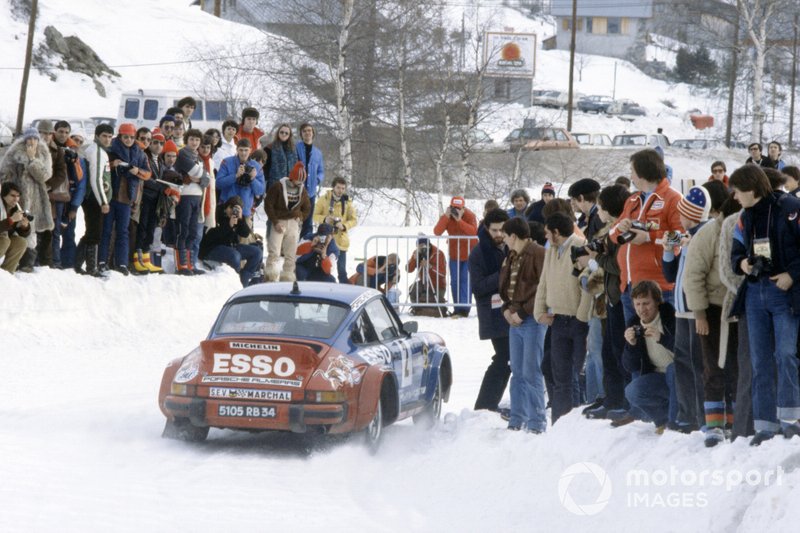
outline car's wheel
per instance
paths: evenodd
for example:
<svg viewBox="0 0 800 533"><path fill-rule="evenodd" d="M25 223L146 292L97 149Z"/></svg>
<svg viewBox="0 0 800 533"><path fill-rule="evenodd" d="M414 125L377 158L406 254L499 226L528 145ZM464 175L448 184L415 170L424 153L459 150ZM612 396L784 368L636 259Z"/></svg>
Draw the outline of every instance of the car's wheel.
<svg viewBox="0 0 800 533"><path fill-rule="evenodd" d="M167 420L164 429L162 433L162 437L190 442L201 442L206 439L209 432L209 427L200 427L194 426L187 418L177 417L173 420Z"/></svg>
<svg viewBox="0 0 800 533"><path fill-rule="evenodd" d="M376 453L379 447L383 432L383 424L382 403L379 398L377 405L376 411L374 416L364 430L364 441L371 454Z"/></svg>
<svg viewBox="0 0 800 533"><path fill-rule="evenodd" d="M421 425L429 429L433 427L441 416L443 398L441 384L441 375L437 379L436 385L431 403L421 412L418 414L413 416L414 423Z"/></svg>

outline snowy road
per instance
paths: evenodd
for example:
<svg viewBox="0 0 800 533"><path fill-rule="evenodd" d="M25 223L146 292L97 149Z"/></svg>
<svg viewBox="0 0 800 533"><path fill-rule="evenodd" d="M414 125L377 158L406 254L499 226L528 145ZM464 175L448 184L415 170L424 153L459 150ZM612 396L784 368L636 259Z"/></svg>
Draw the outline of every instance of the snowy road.
<svg viewBox="0 0 800 533"><path fill-rule="evenodd" d="M254 435L212 430L208 443L193 446L160 438L164 420L156 402L161 372L168 359L186 352L205 335L222 302L239 286L232 272L189 279L166 276L148 280L114 275L108 283L63 272L43 271L35 275L0 276L0 289L5 309L0 328L0 531L273 531L277 530L470 531L710 531L795 530L800 517L800 442L777 439L754 451L742 440L706 451L699 435L654 435L651 426L637 424L616 430L573 414L540 437L506 432L497 416L470 412L489 355L490 343L477 341L477 319L422 319L420 328L439 331L452 350L455 378L452 399L444 408L457 422L427 433L406 422L388 429L382 450L373 458L355 443L337 444L305 455L297 438L278 435ZM719 468L724 484L700 483L699 473ZM602 470L570 477L576 463L594 463ZM761 481L735 483L738 473ZM763 479L771 471L769 486Z"/></svg>

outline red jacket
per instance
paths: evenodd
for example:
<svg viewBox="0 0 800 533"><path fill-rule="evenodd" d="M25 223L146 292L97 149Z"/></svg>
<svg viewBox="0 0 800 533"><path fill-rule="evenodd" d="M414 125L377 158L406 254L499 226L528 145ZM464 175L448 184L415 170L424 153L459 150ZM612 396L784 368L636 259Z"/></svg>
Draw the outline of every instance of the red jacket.
<svg viewBox="0 0 800 533"><path fill-rule="evenodd" d="M682 197L680 193L671 188L667 179L663 179L650 195L643 207L641 192L636 192L630 195L618 220L628 219L658 223L658 228L649 232L650 242L638 245L626 244L619 246L617 253L617 260L620 270L620 288L623 293L628 284L634 285L643 280L651 280L657 282L662 290L672 290L674 285L666 281L662 272L662 264L663 246L655 240L660 240L665 232L670 230L683 231L677 206ZM615 241L620 233L615 226L609 234L611 239Z"/></svg>
<svg viewBox="0 0 800 533"><path fill-rule="evenodd" d="M458 221L446 214L442 215L433 230L435 235L442 235L446 230L449 236L476 236L478 228L476 216L469 209L465 208L461 219ZM477 236L475 239L449 239L449 255L450 259L456 259L459 261L467 261L471 250L478 244Z"/></svg>
<svg viewBox="0 0 800 533"><path fill-rule="evenodd" d="M259 144L259 140L265 133L257 127L254 127L253 131L249 133L243 131L241 124L238 130L234 137L235 141L237 142L242 139L246 139L250 140L251 144L251 152L261 148L261 145Z"/></svg>
<svg viewBox="0 0 800 533"><path fill-rule="evenodd" d="M436 247L431 244L429 252L429 257L427 265L431 283L435 291L437 292L446 290L446 282L447 262L443 253ZM406 268L409 273L413 273L417 267L417 257L415 253L408 262ZM420 270L418 277L421 280L426 281L424 271Z"/></svg>

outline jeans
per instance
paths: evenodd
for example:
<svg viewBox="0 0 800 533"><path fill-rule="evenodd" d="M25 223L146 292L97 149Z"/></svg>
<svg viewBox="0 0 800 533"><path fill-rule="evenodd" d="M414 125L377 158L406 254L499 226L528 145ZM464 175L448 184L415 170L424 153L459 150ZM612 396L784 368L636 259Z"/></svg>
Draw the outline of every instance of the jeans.
<svg viewBox="0 0 800 533"><path fill-rule="evenodd" d="M217 246L210 250L204 259L223 263L228 265L238 273L243 287L247 287L260 266L262 260L263 254L261 247L252 245L239 244L235 246ZM242 260L246 261L244 267L240 266Z"/></svg>
<svg viewBox="0 0 800 533"><path fill-rule="evenodd" d="M676 318L675 323L674 365L676 394L678 405L678 423L686 425L702 427L705 421L704 408L703 358L701 345L699 337L696 333L694 320L686 318Z"/></svg>
<svg viewBox="0 0 800 533"><path fill-rule="evenodd" d="M497 410L509 380L511 370L509 365L510 353L510 348L509 337L499 337L490 339L495 352L490 363L485 372L474 408L476 410L484 409L493 410Z"/></svg>
<svg viewBox="0 0 800 533"><path fill-rule="evenodd" d="M146 253L149 252L150 248L153 244L155 228L157 227L157 217L156 210L158 202L158 197L145 192L142 197L140 208L139 222L137 228L135 243L135 249L142 250Z"/></svg>
<svg viewBox="0 0 800 533"><path fill-rule="evenodd" d="M632 410L641 410L654 422L657 427L665 426L668 422L675 422L677 414L677 404L675 392L675 381L674 364L667 366L666 373L654 372L644 374L632 380L625 389L625 395L631 406Z"/></svg>
<svg viewBox="0 0 800 533"><path fill-rule="evenodd" d="M471 294L468 267L468 260L460 261L450 258L449 263L451 293L454 304L464 303L469 304L471 300ZM454 313L463 313L468 314L471 308L469 305L464 306L454 305Z"/></svg>
<svg viewBox="0 0 800 533"><path fill-rule="evenodd" d="M546 327L529 316L523 321L521 325L509 328L509 347L511 371L510 387L511 409L509 427L521 427L525 425L529 430L546 431L545 388L541 368L541 363L543 355L543 344Z"/></svg>
<svg viewBox="0 0 800 533"><path fill-rule="evenodd" d="M588 331L588 324L579 320L575 316L561 315L555 315L551 330L551 364L553 380L553 395L551 401L553 425L562 416L566 414L573 408L574 388L574 378L576 371L582 369L586 354L586 339Z"/></svg>
<svg viewBox="0 0 800 533"><path fill-rule="evenodd" d="M193 250L197 232L197 226L201 200L202 196L182 196L176 208L176 218L177 234L175 248L178 250Z"/></svg>
<svg viewBox="0 0 800 533"><path fill-rule="evenodd" d="M128 227L130 222L131 208L129 204L111 200L109 213L103 217L102 237L100 242L99 257L99 262L107 262L109 258L109 250L113 231L115 235L114 248L114 264L118 267L128 265L129 239Z"/></svg>
<svg viewBox="0 0 800 533"><path fill-rule="evenodd" d="M61 266L65 269L74 267L76 252L76 245L77 247L75 236L77 217L69 221L67 225L63 230L61 236L61 241L62 241L60 253Z"/></svg>
<svg viewBox="0 0 800 533"><path fill-rule="evenodd" d="M309 197L310 203L310 211L308 216L302 221L302 225L300 231L300 239L311 239L313 236L313 216L315 208L316 196Z"/></svg>
<svg viewBox="0 0 800 533"><path fill-rule="evenodd" d="M749 332L747 326L747 321L745 317L741 317L738 322L731 323L729 334L737 345L738 379L736 389L736 397L734 413L733 434L736 438L754 435L754 427L752 405L752 369L749 344Z"/></svg>
<svg viewBox="0 0 800 533"><path fill-rule="evenodd" d="M200 263L199 258L199 252L200 244L202 240L205 230L205 226L203 222L196 222L195 231L195 238L193 244L191 248L191 259L194 265L196 269Z"/></svg>
<svg viewBox="0 0 800 533"><path fill-rule="evenodd" d="M61 268L62 266L61 262L62 236L65 230L65 226L62 226L62 220L64 216L67 205L67 202L51 202L54 213L54 226L52 240L52 263L54 267Z"/></svg>
<svg viewBox="0 0 800 533"><path fill-rule="evenodd" d="M589 320L589 330L587 338L587 351L585 371L586 387L586 399L587 403L591 403L604 396L603 381L603 362L602 358L603 338L603 331L602 322L600 318L595 317Z"/></svg>
<svg viewBox="0 0 800 533"><path fill-rule="evenodd" d="M337 271L338 279L339 283L345 284L349 283L346 267L347 255L347 251L340 250L337 260Z"/></svg>
<svg viewBox="0 0 800 533"><path fill-rule="evenodd" d="M779 428L779 420L792 421L800 419L800 391L798 387L797 337L800 317L793 315L790 305L790 295L777 287L774 283L765 277L755 282L749 282L747 287L746 302L746 313L753 378L752 383L752 400L755 432L764 431L776 432Z"/></svg>

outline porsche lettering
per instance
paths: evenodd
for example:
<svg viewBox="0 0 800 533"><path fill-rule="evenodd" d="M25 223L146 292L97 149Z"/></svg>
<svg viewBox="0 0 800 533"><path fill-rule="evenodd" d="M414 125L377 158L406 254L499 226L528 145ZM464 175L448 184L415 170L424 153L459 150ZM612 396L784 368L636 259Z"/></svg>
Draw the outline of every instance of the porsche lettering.
<svg viewBox="0 0 800 533"><path fill-rule="evenodd" d="M212 373L223 373L244 374L251 373L257 375L263 375L274 374L281 377L287 377L295 373L295 362L291 358L283 356L273 361L272 357L265 355L259 355L251 356L246 354L214 353L214 363Z"/></svg>

